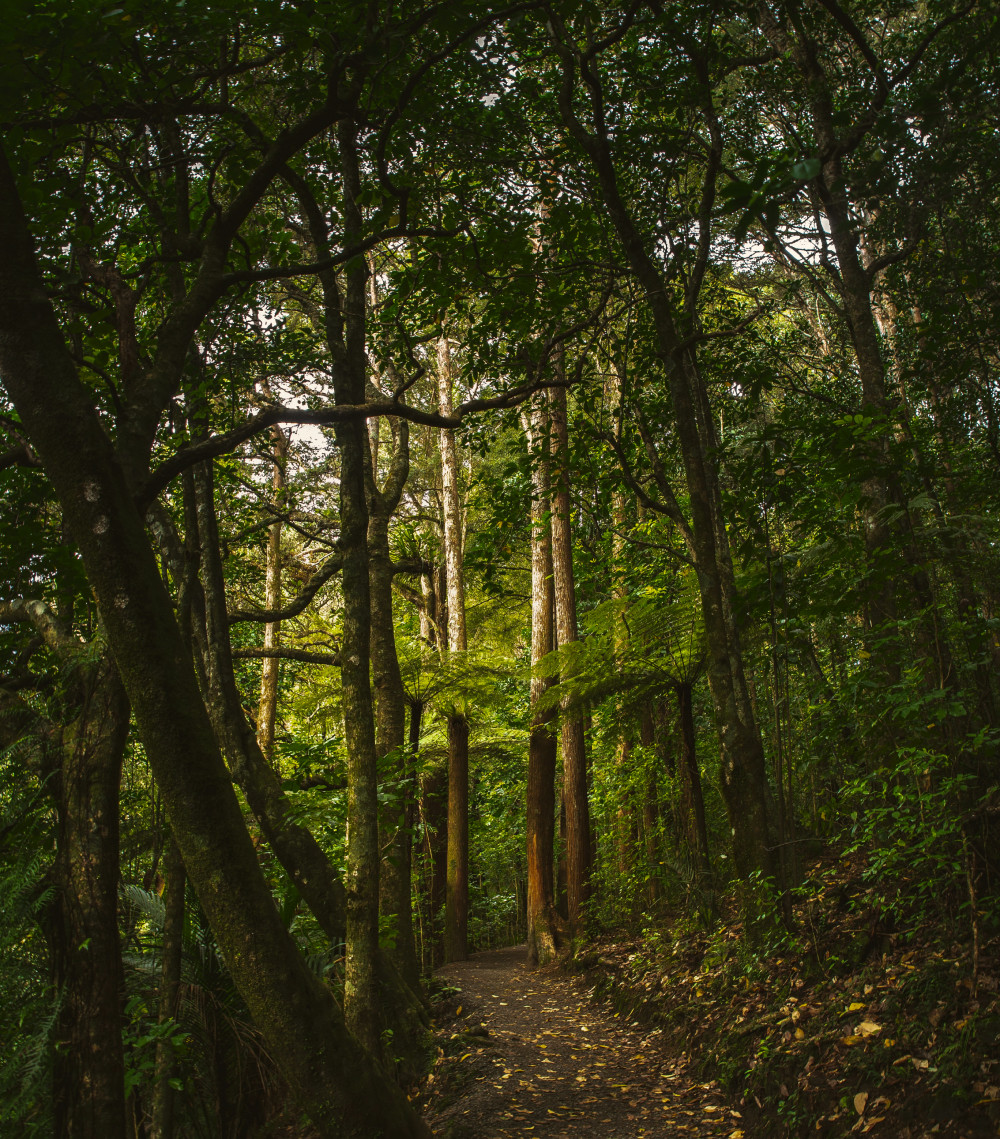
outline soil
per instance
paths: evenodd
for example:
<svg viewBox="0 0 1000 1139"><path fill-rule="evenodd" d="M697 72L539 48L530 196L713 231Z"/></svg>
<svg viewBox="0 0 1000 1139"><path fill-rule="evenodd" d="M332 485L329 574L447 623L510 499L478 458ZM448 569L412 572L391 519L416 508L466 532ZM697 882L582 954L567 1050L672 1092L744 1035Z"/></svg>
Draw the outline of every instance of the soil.
<svg viewBox="0 0 1000 1139"><path fill-rule="evenodd" d="M743 1117L716 1085L700 1083L686 1073L685 1058L673 1054L662 1032L623 1023L607 1006L593 1002L583 980L551 967L529 971L524 946L481 953L438 970L439 979L461 991L450 996L438 1015L442 1052L429 1080L423 1106L435 1135L456 1139L496 1139L519 1136L543 1136L547 1139L652 1139L681 1135L743 1137Z"/></svg>

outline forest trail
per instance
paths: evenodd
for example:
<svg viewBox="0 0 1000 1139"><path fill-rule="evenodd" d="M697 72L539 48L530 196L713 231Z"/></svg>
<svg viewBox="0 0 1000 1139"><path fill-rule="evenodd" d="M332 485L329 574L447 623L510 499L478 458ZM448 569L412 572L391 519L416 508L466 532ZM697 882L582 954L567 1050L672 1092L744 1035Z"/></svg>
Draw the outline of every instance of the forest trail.
<svg viewBox="0 0 1000 1139"><path fill-rule="evenodd" d="M582 982L553 967L532 971L527 968L525 946L475 954L466 961L441 967L437 975L462 991L450 1001L455 1018L449 1029L464 1041L457 1065L441 1072L442 1091L432 1090L428 1118L436 1135L457 1139L504 1139L508 1137L543 1136L547 1139L654 1139L676 1135L743 1137L742 1120L715 1085L700 1084L686 1074L684 1058L670 1054L662 1032L623 1024L606 1005L592 1003Z"/></svg>

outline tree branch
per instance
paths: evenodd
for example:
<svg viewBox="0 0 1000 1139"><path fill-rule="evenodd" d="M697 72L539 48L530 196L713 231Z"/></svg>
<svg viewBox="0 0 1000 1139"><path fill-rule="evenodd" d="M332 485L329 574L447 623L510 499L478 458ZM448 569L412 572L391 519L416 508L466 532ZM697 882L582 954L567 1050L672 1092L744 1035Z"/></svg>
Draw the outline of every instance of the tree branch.
<svg viewBox="0 0 1000 1139"><path fill-rule="evenodd" d="M45 602L39 600L18 598L0 602L0 623L26 623L32 625L48 647L64 659L71 658L87 647L86 642L68 631Z"/></svg>
<svg viewBox="0 0 1000 1139"><path fill-rule="evenodd" d="M274 648L255 648L233 649L232 654L233 659L286 659L304 663L326 664L339 667L341 663L340 653L319 652L286 647L276 647Z"/></svg>
<svg viewBox="0 0 1000 1139"><path fill-rule="evenodd" d="M237 610L230 613L228 619L230 626L242 622L271 623L284 620L298 615L308 606L322 586L342 568L343 555L338 552L332 556L317 570L298 594L286 607L275 610Z"/></svg>

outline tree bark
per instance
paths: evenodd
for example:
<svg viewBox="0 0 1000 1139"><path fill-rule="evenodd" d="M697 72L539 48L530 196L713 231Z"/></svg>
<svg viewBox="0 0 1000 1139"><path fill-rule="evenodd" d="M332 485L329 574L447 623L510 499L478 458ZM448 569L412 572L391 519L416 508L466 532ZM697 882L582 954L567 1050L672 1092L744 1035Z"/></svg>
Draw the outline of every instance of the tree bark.
<svg viewBox="0 0 1000 1139"><path fill-rule="evenodd" d="M262 662L261 690L257 720L258 727L257 736L261 751L270 766L274 761L274 746L280 661L277 657L265 657ZM269 527L265 574L265 611L279 610L281 602L281 545L282 523L279 518ZM285 473L289 441L279 425L272 427L273 459L273 474L272 481L275 508L280 511L284 505L286 479ZM280 645L280 621L266 622L264 627L263 646L264 650L275 649Z"/></svg>
<svg viewBox="0 0 1000 1139"><path fill-rule="evenodd" d="M444 962L443 916L447 887L447 840L448 818L447 766L440 766L423 773L420 789L420 811L422 824L424 853L429 872L430 942L429 964L434 967Z"/></svg>
<svg viewBox="0 0 1000 1139"><path fill-rule="evenodd" d="M165 883L163 899L165 913L163 936L159 1010L158 1021L160 1026L176 1019L179 1006L182 960L186 876L179 850L172 835L168 839L164 855L163 872ZM177 1067L174 1049L168 1042L161 1039L157 1044L155 1067L155 1081L151 1130L153 1139L174 1139L176 1092L169 1082L176 1077Z"/></svg>
<svg viewBox="0 0 1000 1139"><path fill-rule="evenodd" d="M711 885L711 868L703 794L696 750L696 736L693 715L693 686L689 683L676 685L680 742L680 759L678 764L682 824L691 856L706 889Z"/></svg>
<svg viewBox="0 0 1000 1139"><path fill-rule="evenodd" d="M444 942L445 961L459 961L467 958L468 896L468 756L469 728L465 715L453 715L448 717L448 786L447 863Z"/></svg>
<svg viewBox="0 0 1000 1139"><path fill-rule="evenodd" d="M661 884L658 870L660 855L658 839L659 819L659 806L657 794L657 782L654 768L650 761L650 753L654 752L655 730L652 705L648 701L642 706L640 724L640 742L646 752L643 758L646 771L646 786L642 809L642 824L648 870L647 891L649 904L654 907L661 896Z"/></svg>
<svg viewBox="0 0 1000 1139"><path fill-rule="evenodd" d="M529 965L534 966L553 960L559 948L559 935L554 893L554 855L556 740L552 730L553 712L535 712L538 702L552 681L534 674L531 680L531 715L526 802L527 874L527 937ZM534 452L531 518L532 585L531 658L533 669L553 648L553 616L554 604L552 574L551 531L546 519L550 507L549 442L549 418L545 405L537 400L523 419L530 448Z"/></svg>
<svg viewBox="0 0 1000 1139"><path fill-rule="evenodd" d="M611 594L614 600L623 604L628 596L625 559L628 518L626 494L617 487L611 494L612 541L611 576ZM616 815L614 840L619 882L625 882L628 878L632 856L629 839L632 830L631 803L621 797ZM616 421L616 438L620 433L623 400L622 377L616 362L610 370L605 386L605 399L609 415ZM620 781L627 781L626 773L631 761L632 744L626 733L620 729L616 758ZM615 655L622 663L628 651L629 634L623 613L619 613L615 623Z"/></svg>
<svg viewBox="0 0 1000 1139"><path fill-rule="evenodd" d="M448 717L449 760L448 765L447 885L445 907L444 951L446 961L465 960L468 950L468 723L463 712L455 708ZM461 505L454 431L446 428L440 434L445 558L447 589L447 636L449 653L466 652L466 632ZM441 415L452 415L452 359L447 335L438 339L438 401Z"/></svg>
<svg viewBox="0 0 1000 1139"><path fill-rule="evenodd" d="M274 907L202 701L189 652L180 633L130 488L85 386L80 382L37 268L32 244L10 168L3 157L0 161L0 289L0 369L6 389L60 501L97 601L109 644L133 708L136 723L186 867L236 985L297 1098L323 1135L427 1135L399 1091L392 1087L346 1031L332 996L306 966Z"/></svg>
<svg viewBox="0 0 1000 1139"><path fill-rule="evenodd" d="M566 822L566 885L568 918L571 931L578 930L584 917L589 888L591 840L584 727L581 713L564 707L561 718L561 733L563 772L563 799ZM551 507L552 551L556 629L559 648L578 639L575 587L573 566L566 388L558 387L550 390L550 410L555 450L552 467ZM568 665L564 665L562 679L569 678Z"/></svg>
<svg viewBox="0 0 1000 1139"><path fill-rule="evenodd" d="M371 605L371 655L375 705L376 754L379 763L392 765L384 774L393 780L396 799L381 811L380 825L383 856L380 875L380 910L392 933L388 953L406 982L418 993L420 989L420 971L416 953L411 906L410 822L413 812L412 755L406 747L406 700L396 647L392 605L393 566L389 546L389 521L400 500L409 470L409 442L407 421L400 421L395 428L395 447L384 486L377 487L376 452L372 446L367 485L369 515L368 538Z"/></svg>
<svg viewBox="0 0 1000 1139"><path fill-rule="evenodd" d="M128 700L113 662L106 653L98 664L88 667L80 662L77 683L81 685L82 707L62 733L62 750L58 781L58 836L54 879L56 887L50 930L54 984L60 997L53 1065L55 1134L91 1139L124 1135L125 1119L121 997L124 986L117 916L119 873L119 785L129 720Z"/></svg>

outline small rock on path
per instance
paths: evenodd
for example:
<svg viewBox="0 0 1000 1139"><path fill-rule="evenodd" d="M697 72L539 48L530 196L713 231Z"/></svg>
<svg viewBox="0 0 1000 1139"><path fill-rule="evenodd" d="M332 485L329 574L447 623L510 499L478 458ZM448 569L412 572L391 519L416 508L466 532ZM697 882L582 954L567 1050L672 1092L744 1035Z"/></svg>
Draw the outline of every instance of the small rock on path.
<svg viewBox="0 0 1000 1139"><path fill-rule="evenodd" d="M656 1139L669 1136L743 1137L742 1120L715 1085L698 1084L684 1074L684 1059L667 1054L662 1033L625 1024L606 1007L592 1002L580 981L553 968L528 970L525 946L474 954L469 960L444 966L437 975L461 990L455 1032L488 1030L491 1047L472 1051L460 1061L472 1076L455 1101L438 1104L432 1096L427 1115L435 1134L460 1139L503 1139L532 1136L548 1139Z"/></svg>

